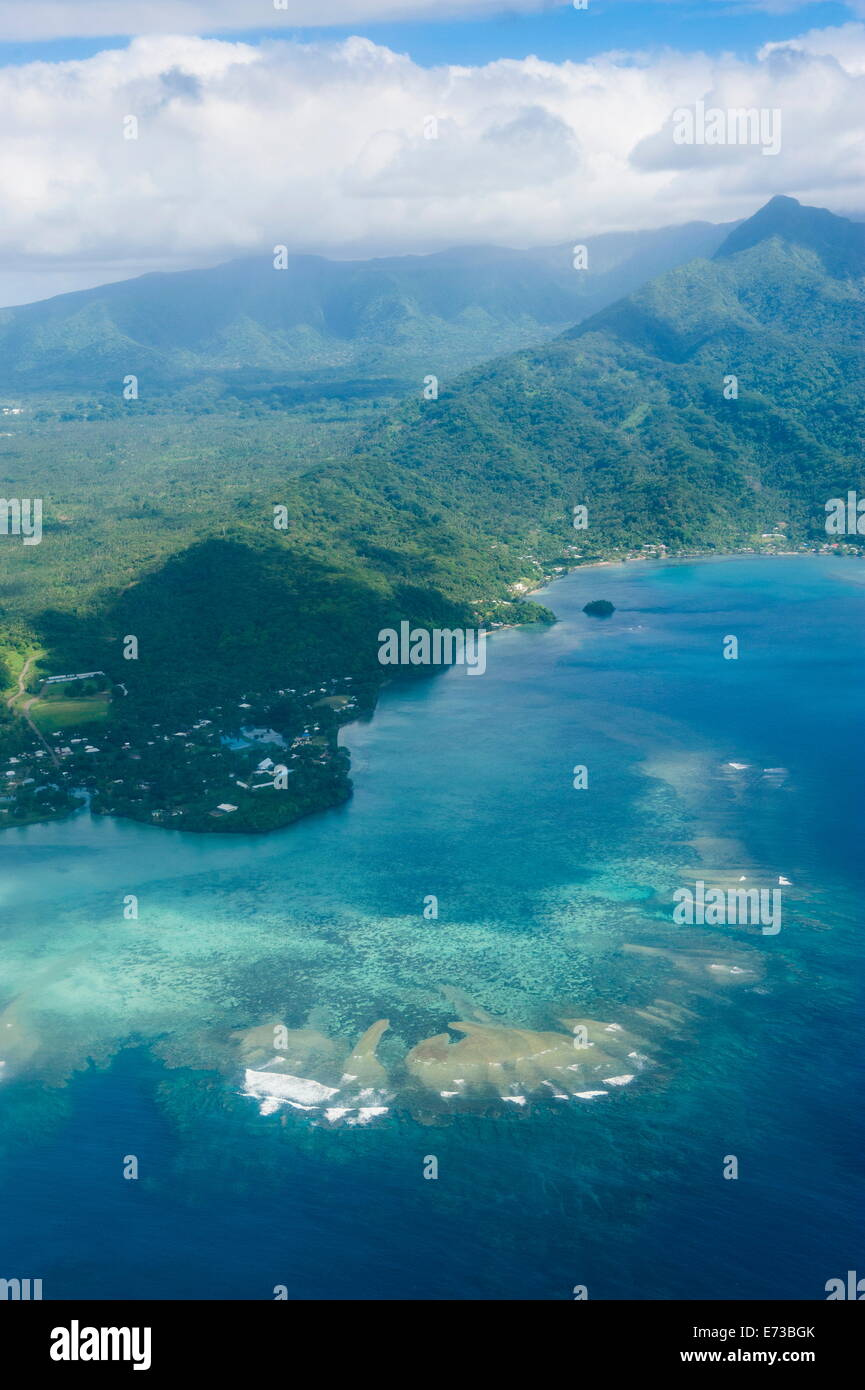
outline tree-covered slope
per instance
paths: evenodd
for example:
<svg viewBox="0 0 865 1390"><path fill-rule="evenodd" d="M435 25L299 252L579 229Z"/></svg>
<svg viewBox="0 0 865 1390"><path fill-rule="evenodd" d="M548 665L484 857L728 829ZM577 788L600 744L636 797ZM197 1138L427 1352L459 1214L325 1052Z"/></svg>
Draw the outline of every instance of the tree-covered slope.
<svg viewBox="0 0 865 1390"><path fill-rule="evenodd" d="M824 502L861 480L861 442L865 420L865 228L787 199L777 199L737 229L711 260L698 260L669 272L543 347L502 358L462 377L436 401L406 407L374 445L402 470L450 491L483 521L495 515L505 535L532 517L554 534L574 504L589 506L590 526L579 538L589 550L637 542L721 545L740 542L756 532L784 521L792 537L824 537Z"/></svg>

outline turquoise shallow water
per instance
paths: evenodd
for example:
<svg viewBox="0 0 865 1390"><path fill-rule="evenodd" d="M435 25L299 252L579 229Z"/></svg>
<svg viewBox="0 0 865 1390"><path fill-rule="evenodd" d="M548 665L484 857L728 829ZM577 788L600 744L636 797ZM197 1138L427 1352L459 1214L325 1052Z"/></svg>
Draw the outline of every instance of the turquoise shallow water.
<svg viewBox="0 0 865 1390"><path fill-rule="evenodd" d="M4 1058L1 1272L44 1278L46 1296L268 1297L282 1283L291 1297L568 1298L579 1282L596 1298L822 1297L825 1280L854 1267L862 1233L856 1198L857 1068L861 1045L861 760L865 571L855 562L820 557L735 560L617 567L574 573L545 595L561 619L555 628L501 632L488 645L488 671L387 689L372 722L346 728L356 790L349 805L268 838L195 837L93 818L7 831L0 839L0 1057ZM405 1052L473 1009L518 1029L561 1030L562 1017L617 1021L641 1038L634 1080L592 1100L446 1101L405 1085ZM275 1020L338 1038L343 1057L374 1019L391 1020L378 1054L389 1073L387 1113L351 1127L283 1106L265 1115L244 1091L244 1061L233 1033ZM787 877L782 932L672 925L672 892L679 884L743 873L762 886ZM583 603L609 596L618 610L606 623L585 617ZM139 897L139 920L122 920L124 895ZM125 1154L139 1157L139 1181L123 1181ZM721 659L726 634L739 637L739 660ZM725 1155L739 1157L739 1180L721 1178ZM572 788L574 765L589 767L589 789ZM439 900L438 919L422 916L427 894ZM428 1155L438 1158L438 1180L422 1178Z"/></svg>

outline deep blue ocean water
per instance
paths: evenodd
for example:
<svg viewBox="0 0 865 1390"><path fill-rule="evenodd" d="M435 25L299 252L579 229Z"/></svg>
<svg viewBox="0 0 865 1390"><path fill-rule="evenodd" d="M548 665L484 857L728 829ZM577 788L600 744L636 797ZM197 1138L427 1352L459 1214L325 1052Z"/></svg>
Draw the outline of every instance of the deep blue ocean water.
<svg viewBox="0 0 865 1390"><path fill-rule="evenodd" d="M495 635L482 678L460 671L385 692L372 722L346 728L356 790L349 805L268 837L193 836L81 815L65 823L6 830L0 842L0 1197L0 1276L42 1278L45 1298L271 1298L278 1284L293 1298L568 1299L584 1284L591 1299L823 1299L826 1281L862 1264L862 782L865 571L859 561L824 557L734 558L716 561L624 565L575 572L544 594L559 623ZM401 1102L366 1127L329 1126L289 1108L265 1115L243 1089L243 1066L230 1034L276 1018L352 1041L378 1017L392 1022L378 1055L395 1071L406 1049L460 1017L453 992L514 1027L551 1029L562 1016L645 1018L651 1065L632 1082L589 1101L465 1107L451 1119ZM729 874L767 887L786 877L782 931L673 925L673 888ZM617 605L606 622L584 616L583 603L603 596ZM122 920L124 895L139 897L139 920ZM739 660L723 660L725 636L739 638ZM123 1180L124 1156L138 1157L139 1179ZM571 785L576 764L589 768L588 789ZM439 899L438 919L422 916L427 894ZM438 1158L438 1179L423 1178L427 1157ZM732 1154L740 1177L722 1177Z"/></svg>

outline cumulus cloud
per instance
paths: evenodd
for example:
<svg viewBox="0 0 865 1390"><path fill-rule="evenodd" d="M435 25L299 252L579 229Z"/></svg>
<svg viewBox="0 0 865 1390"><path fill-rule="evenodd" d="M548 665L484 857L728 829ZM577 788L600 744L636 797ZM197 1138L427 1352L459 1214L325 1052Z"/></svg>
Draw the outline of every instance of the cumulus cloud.
<svg viewBox="0 0 865 1390"><path fill-rule="evenodd" d="M4 190L0 259L9 267L85 264L113 275L118 268L202 263L280 245L340 255L429 250L456 243L552 244L610 229L657 226L699 217L722 220L749 214L776 191L840 209L859 208L865 161L865 25L853 24L768 46L751 60L667 51L650 55L611 54L580 62L500 60L483 66L426 68L365 39L307 45L283 40L257 45L192 37L145 37L82 61L32 64L0 69L0 181ZM671 141L671 113L701 100L721 106L780 108L783 120L783 148L772 159L751 148L682 147Z"/></svg>
<svg viewBox="0 0 865 1390"><path fill-rule="evenodd" d="M675 126L681 123L681 110L696 109L694 101L674 109L662 128L639 142L632 153L632 163L647 170L687 171L689 178L705 176L713 166L723 172L727 190L750 187L779 193L792 188L823 190L846 186L853 200L865 169L865 154L861 143L865 128L865 26L850 24L842 31L822 31L788 43L768 44L760 51L756 65L723 58L713 64L710 85L700 96L704 112L721 112L720 139L716 144L676 143ZM752 143L724 143L732 131L751 136ZM764 159L764 148L773 158Z"/></svg>
<svg viewBox="0 0 865 1390"><path fill-rule="evenodd" d="M865 75L865 26L855 23L848 23L837 27L810 31L801 36L766 44L759 50L758 58L764 61L774 54L780 55L796 53L836 59L849 74ZM865 0L859 8L865 14Z"/></svg>

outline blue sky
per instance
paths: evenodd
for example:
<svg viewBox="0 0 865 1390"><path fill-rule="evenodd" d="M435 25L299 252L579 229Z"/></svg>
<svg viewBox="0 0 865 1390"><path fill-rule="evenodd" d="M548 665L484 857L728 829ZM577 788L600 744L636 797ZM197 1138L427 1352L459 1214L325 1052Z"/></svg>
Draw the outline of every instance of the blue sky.
<svg viewBox="0 0 865 1390"><path fill-rule="evenodd" d="M590 0L589 9L576 12L569 6L544 15L503 15L483 20L358 26L350 28L290 31L298 39L346 37L357 31L400 52L408 52L416 62L428 67L441 63L479 64L499 58L521 59L531 54L556 62L570 57L583 58L614 49L642 50L662 45L692 50L748 52L765 42L776 41L808 29L842 23L851 17L847 5L831 3L809 5L791 14L774 15L753 11L733 13L721 6L707 13L706 5L624 4L617 0ZM285 31L271 30L267 36L284 37Z"/></svg>
<svg viewBox="0 0 865 1390"><path fill-rule="evenodd" d="M521 59L531 54L553 61L584 58L615 49L644 50L667 46L686 51L729 52L742 56L767 42L782 40L810 29L844 24L854 16L849 5L840 3L807 4L774 14L749 6L717 3L630 3L626 0L590 0L587 11L574 11L569 5L541 14L502 14L480 19L447 18L443 20L388 23L358 22L350 26L296 27L284 22L267 29L208 31L209 36L254 43L273 38L290 38L303 42L339 40L358 33L399 52L408 53L418 65L479 64L501 58ZM124 48L129 38L122 36L69 38L13 43L0 41L0 65L85 58L108 48ZM119 17L125 9L118 4Z"/></svg>
<svg viewBox="0 0 865 1390"><path fill-rule="evenodd" d="M687 50L748 52L764 43L783 39L807 29L840 24L850 19L850 9L844 4L824 3L805 6L793 12L774 15L752 10L735 12L721 5L707 9L706 4L623 3L619 0L590 0L588 10L575 12L570 6L542 15L500 15L489 19L357 26L348 28L290 31L300 40L346 37L357 31L411 57L425 67L441 63L478 64L501 58L521 59L531 54L552 61L585 57L616 49L642 50L665 45ZM284 37L285 31L271 30L267 36Z"/></svg>

